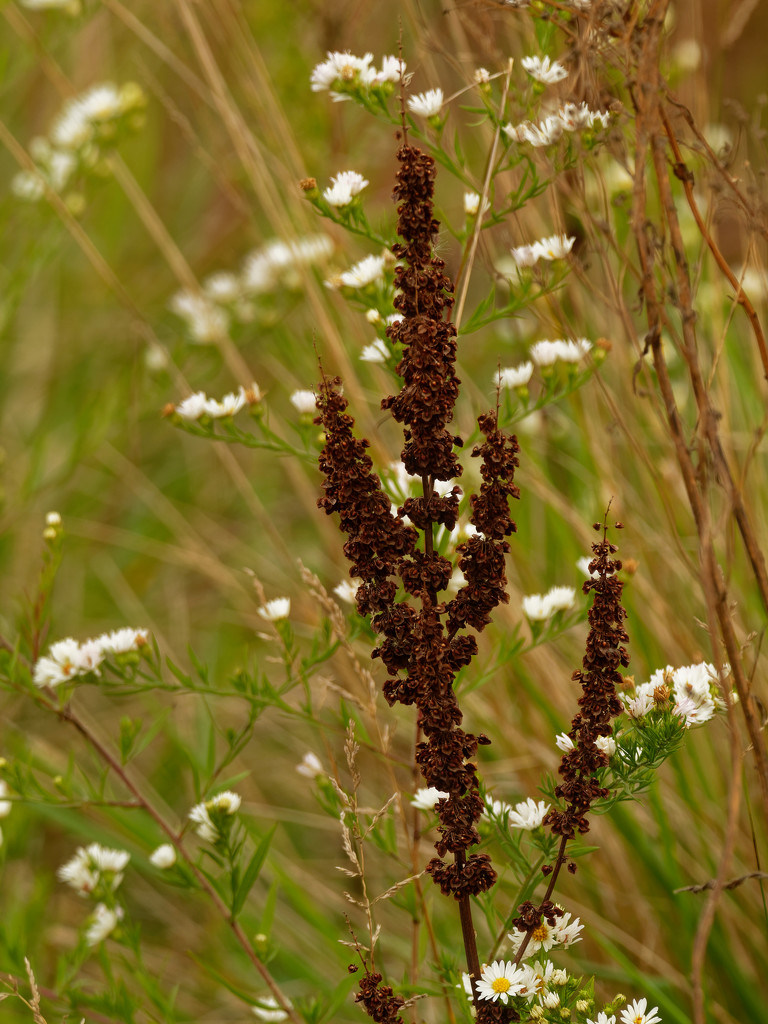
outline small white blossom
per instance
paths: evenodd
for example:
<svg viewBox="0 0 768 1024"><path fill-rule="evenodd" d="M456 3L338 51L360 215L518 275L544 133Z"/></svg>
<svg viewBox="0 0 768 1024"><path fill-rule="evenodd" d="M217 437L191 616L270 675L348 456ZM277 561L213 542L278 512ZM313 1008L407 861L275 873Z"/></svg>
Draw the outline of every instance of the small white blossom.
<svg viewBox="0 0 768 1024"><path fill-rule="evenodd" d="M369 323L374 324L380 323L382 318L379 310L375 308L369 308L365 314L366 319Z"/></svg>
<svg viewBox="0 0 768 1024"><path fill-rule="evenodd" d="M673 708L673 714L683 718L687 729L694 725L702 724L713 717L715 710L715 706L714 701L710 698L705 702L697 703L689 697L686 697L677 702Z"/></svg>
<svg viewBox="0 0 768 1024"><path fill-rule="evenodd" d="M139 650L147 645L149 640L148 630L141 628L137 629L125 627L101 635L95 639L94 643L98 646L105 656L127 653Z"/></svg>
<svg viewBox="0 0 768 1024"><path fill-rule="evenodd" d="M557 61L551 61L549 57L540 58L536 56L532 56L521 59L522 67L536 80L544 84L552 84L562 80L568 76L568 70Z"/></svg>
<svg viewBox="0 0 768 1024"><path fill-rule="evenodd" d="M569 237L565 235L554 235L545 238L536 243L537 250L539 254L540 258L550 261L563 258L570 253L575 242L575 236Z"/></svg>
<svg viewBox="0 0 768 1024"><path fill-rule="evenodd" d="M541 826L543 819L551 807L542 801L537 802L531 798L516 804L514 810L509 812L509 826L527 831L531 831Z"/></svg>
<svg viewBox="0 0 768 1024"><path fill-rule="evenodd" d="M290 614L291 606L290 597L272 599L259 608L259 614L267 620L273 622L288 618Z"/></svg>
<svg viewBox="0 0 768 1024"><path fill-rule="evenodd" d="M512 808L510 804L500 800L494 800L490 795L486 795L486 806L489 814L497 818L503 819L508 815L512 813Z"/></svg>
<svg viewBox="0 0 768 1024"><path fill-rule="evenodd" d="M296 767L296 771L305 778L314 778L326 774L318 757L312 752L307 752L300 763Z"/></svg>
<svg viewBox="0 0 768 1024"><path fill-rule="evenodd" d="M490 72L481 66L480 68L475 69L473 76L474 82L479 85L488 84L491 79Z"/></svg>
<svg viewBox="0 0 768 1024"><path fill-rule="evenodd" d="M45 517L45 525L48 526L57 527L62 525L62 519L60 514L55 511L49 511Z"/></svg>
<svg viewBox="0 0 768 1024"><path fill-rule="evenodd" d="M28 171L24 170L17 173L12 179L10 185L11 192L17 198L27 202L38 202L45 193L46 180L38 171Z"/></svg>
<svg viewBox="0 0 768 1024"><path fill-rule="evenodd" d="M350 288L359 289L383 280L386 261L384 255L369 255L338 276L340 284Z"/></svg>
<svg viewBox="0 0 768 1024"><path fill-rule="evenodd" d="M413 113L421 117L428 118L438 116L444 104L444 95L442 89L436 88L423 93L418 94L409 98L407 102L408 109Z"/></svg>
<svg viewBox="0 0 768 1024"><path fill-rule="evenodd" d="M532 360L540 367L548 367L553 365L561 358L561 350L559 341L552 341L542 340L531 346L530 353Z"/></svg>
<svg viewBox="0 0 768 1024"><path fill-rule="evenodd" d="M288 1013L280 1008L276 1000L271 995L263 998L256 1004L251 1007L253 1013L257 1018L270 1024L277 1024L288 1019Z"/></svg>
<svg viewBox="0 0 768 1024"><path fill-rule="evenodd" d="M218 838L218 831L212 821L205 802L196 805L191 809L188 816L195 826L195 831L204 841L211 842L215 842Z"/></svg>
<svg viewBox="0 0 768 1024"><path fill-rule="evenodd" d="M643 717L654 707L654 703L652 695L647 693L640 693L640 694L627 700L626 706L628 715L632 718L638 719Z"/></svg>
<svg viewBox="0 0 768 1024"><path fill-rule="evenodd" d="M310 77L312 91L322 91L331 90L332 86L337 83L351 84L360 80L361 76L369 71L373 58L372 54L368 53L362 58L357 57L348 52L336 52L327 53L327 60L317 65L313 70ZM336 93L334 99L345 99L343 95Z"/></svg>
<svg viewBox="0 0 768 1024"><path fill-rule="evenodd" d="M571 921L572 916L570 912L566 912L556 920L553 931L555 943L561 945L564 949L581 940L581 933L584 927L580 922L578 917Z"/></svg>
<svg viewBox="0 0 768 1024"><path fill-rule="evenodd" d="M621 1024L660 1024L662 1019L657 1014L658 1007L654 1006L651 1010L647 1010L647 998L634 1001L626 1006L621 1012Z"/></svg>
<svg viewBox="0 0 768 1024"><path fill-rule="evenodd" d="M162 871L170 868L175 864L177 855L175 847L171 844L167 843L161 845L154 850L149 858L151 864Z"/></svg>
<svg viewBox="0 0 768 1024"><path fill-rule="evenodd" d="M100 882L106 883L111 890L117 889L123 878L123 872L130 858L130 854L126 851L106 848L97 843L92 843L86 848L78 848L74 856L57 870L57 877L84 896L92 892Z"/></svg>
<svg viewBox="0 0 768 1024"><path fill-rule="evenodd" d="M595 744L598 749L609 757L613 757L616 752L616 742L612 736L598 736L595 740Z"/></svg>
<svg viewBox="0 0 768 1024"><path fill-rule="evenodd" d="M506 1004L509 998L517 994L522 987L525 976L524 972L510 961L495 961L490 965L486 965L483 969L476 985L479 999L494 1001L500 999L502 1003Z"/></svg>
<svg viewBox="0 0 768 1024"><path fill-rule="evenodd" d="M223 815L234 815L240 807L241 799L239 795L230 791L223 791L212 798L196 805L191 809L188 816L195 825L196 832L204 841L215 842L219 837L219 830L213 819L212 814L220 821Z"/></svg>
<svg viewBox="0 0 768 1024"><path fill-rule="evenodd" d="M553 1009L559 1006L560 1002L560 997L558 993L554 992L547 992L541 994L540 1001L542 1006L549 1009Z"/></svg>
<svg viewBox="0 0 768 1024"><path fill-rule="evenodd" d="M205 392L201 391L192 395L185 399L175 407L175 411L182 419L190 421L196 421L207 412L207 408L208 400Z"/></svg>
<svg viewBox="0 0 768 1024"><path fill-rule="evenodd" d="M109 908L103 903L98 903L90 918L90 923L85 935L85 941L88 946L94 946L105 940L117 926L124 915L122 908L118 906L113 909Z"/></svg>
<svg viewBox="0 0 768 1024"><path fill-rule="evenodd" d="M534 245L525 245L520 247L512 248L511 253L513 260L518 267L526 267L535 265L538 261L539 257Z"/></svg>
<svg viewBox="0 0 768 1024"><path fill-rule="evenodd" d="M530 380L533 370L533 365L532 361L527 361L512 368L502 368L497 375L494 382L505 388L510 389L524 387Z"/></svg>
<svg viewBox="0 0 768 1024"><path fill-rule="evenodd" d="M315 412L316 408L316 396L311 390L301 389L293 392L290 397L290 402L300 414L307 415Z"/></svg>
<svg viewBox="0 0 768 1024"><path fill-rule="evenodd" d="M575 605L575 589L569 586L554 586L545 594L545 599L549 604L552 613L563 610L569 610Z"/></svg>
<svg viewBox="0 0 768 1024"><path fill-rule="evenodd" d="M449 797L449 793L440 790L435 787L426 787L418 790L414 797L410 802L413 806L421 810L427 811L434 810L438 800Z"/></svg>
<svg viewBox="0 0 768 1024"><path fill-rule="evenodd" d="M592 343L586 339L576 339L574 340L560 340L560 352L559 357L561 361L569 363L576 363L589 353L592 347Z"/></svg>
<svg viewBox="0 0 768 1024"><path fill-rule="evenodd" d="M326 201L333 207L343 207L349 205L352 201L369 183L363 176L352 170L339 173L331 178L333 185L323 191L323 195Z"/></svg>
<svg viewBox="0 0 768 1024"><path fill-rule="evenodd" d="M562 751L567 753L575 749L574 741L565 733L561 733L556 736L556 746Z"/></svg>
<svg viewBox="0 0 768 1024"><path fill-rule="evenodd" d="M391 350L383 339L378 338L369 345L363 348L360 357L361 361L376 363L385 363L390 355Z"/></svg>
<svg viewBox="0 0 768 1024"><path fill-rule="evenodd" d="M550 615L549 607L542 595L536 594L524 596L522 600L522 608L523 612L529 620L536 621L542 621L548 619Z"/></svg>
<svg viewBox="0 0 768 1024"><path fill-rule="evenodd" d="M475 192L465 192L463 201L464 211L468 217L473 217L477 215L480 209L480 195ZM482 210L483 214L489 210L490 206L490 200L486 197L482 205Z"/></svg>
<svg viewBox="0 0 768 1024"><path fill-rule="evenodd" d="M8 788L7 784L4 780L0 779L0 818L6 817L10 814L13 807L12 801L5 799L8 794Z"/></svg>
<svg viewBox="0 0 768 1024"><path fill-rule="evenodd" d="M411 76L405 74L407 64L400 58L393 55L388 55L383 58L380 70L376 72L375 80L375 84L382 84L386 82L398 83L402 79L409 80Z"/></svg>
<svg viewBox="0 0 768 1024"><path fill-rule="evenodd" d="M568 975L566 971L562 969L558 969L553 972L552 979L552 984L556 985L560 987L565 985L568 980Z"/></svg>
<svg viewBox="0 0 768 1024"><path fill-rule="evenodd" d="M587 1020L586 1024L616 1024L616 1019L615 1015L608 1016L608 1015L601 1011L595 1020Z"/></svg>
<svg viewBox="0 0 768 1024"><path fill-rule="evenodd" d="M211 398L206 401L205 411L211 418L216 419L234 416L238 412L248 404L245 389L241 386L238 392L227 393L220 401Z"/></svg>
<svg viewBox="0 0 768 1024"><path fill-rule="evenodd" d="M356 604L356 595L362 580L358 578L350 580L344 580L333 589L338 598L346 603L352 604Z"/></svg>

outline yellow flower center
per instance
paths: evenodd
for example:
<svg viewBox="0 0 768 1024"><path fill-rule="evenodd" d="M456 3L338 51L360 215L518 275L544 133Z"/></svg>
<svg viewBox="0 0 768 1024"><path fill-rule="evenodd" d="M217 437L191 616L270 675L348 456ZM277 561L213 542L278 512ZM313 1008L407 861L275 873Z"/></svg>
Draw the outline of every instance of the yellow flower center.
<svg viewBox="0 0 768 1024"><path fill-rule="evenodd" d="M545 922L543 922L536 928L535 928L531 934L533 940L540 942L545 941L548 936L549 928Z"/></svg>
<svg viewBox="0 0 768 1024"><path fill-rule="evenodd" d="M510 987L510 981L505 977L501 977L494 980L491 986L494 992L500 993L504 993L508 991Z"/></svg>

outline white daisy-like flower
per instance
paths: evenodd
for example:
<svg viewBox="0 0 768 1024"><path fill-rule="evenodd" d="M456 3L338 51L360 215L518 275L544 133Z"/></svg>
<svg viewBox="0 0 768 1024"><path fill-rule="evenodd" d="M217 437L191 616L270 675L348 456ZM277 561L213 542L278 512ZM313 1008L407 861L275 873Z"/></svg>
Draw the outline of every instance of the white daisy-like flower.
<svg viewBox="0 0 768 1024"><path fill-rule="evenodd" d="M562 80L568 76L568 70L557 61L551 61L549 57L540 58L536 56L522 58L521 64L528 74L536 80L544 84L552 84Z"/></svg>
<svg viewBox="0 0 768 1024"><path fill-rule="evenodd" d="M517 267L527 267L535 265L538 262L539 256L537 251L533 245L525 245L520 247L512 247L511 252L512 257Z"/></svg>
<svg viewBox="0 0 768 1024"><path fill-rule="evenodd" d="M212 821L205 802L202 802L193 806L188 816L195 826L195 831L204 841L211 842L215 842L218 838L218 831Z"/></svg>
<svg viewBox="0 0 768 1024"><path fill-rule="evenodd" d="M697 703L690 698L686 697L676 703L672 710L674 714L684 719L686 728L690 728L694 725L702 724L712 718L715 712L715 706L714 701L710 698L706 701Z"/></svg>
<svg viewBox="0 0 768 1024"><path fill-rule="evenodd" d="M434 117L439 115L444 103L444 95L442 89L437 88L409 97L407 102L407 106L410 111L418 116L426 118Z"/></svg>
<svg viewBox="0 0 768 1024"><path fill-rule="evenodd" d="M717 678L714 667L706 663L701 663L695 665L685 666L675 669L672 678L674 694L680 700L688 698L697 703L702 702L711 697L711 686L713 679Z"/></svg>
<svg viewBox="0 0 768 1024"><path fill-rule="evenodd" d="M497 818L503 819L508 815L512 813L512 809L511 805L501 800L494 800L491 795L486 795L486 805L488 813Z"/></svg>
<svg viewBox="0 0 768 1024"><path fill-rule="evenodd" d="M353 170L342 172L331 178L332 186L324 190L323 197L332 207L343 207L349 205L352 201L369 183L363 176Z"/></svg>
<svg viewBox="0 0 768 1024"><path fill-rule="evenodd" d="M475 192L464 192L463 205L465 214L469 217L473 217L477 215L480 209L480 195ZM482 205L482 213L485 214L490 208L490 200L486 197Z"/></svg>
<svg viewBox="0 0 768 1024"><path fill-rule="evenodd" d="M86 848L85 852L90 861L101 874L107 873L112 875L111 884L112 889L117 888L122 880L122 873L130 859L130 855L127 851L104 847L97 843L92 843Z"/></svg>
<svg viewBox="0 0 768 1024"><path fill-rule="evenodd" d="M583 128L589 125L590 110L587 104L583 102L579 105L570 102L564 104L560 107L557 115L565 131L574 132Z"/></svg>
<svg viewBox="0 0 768 1024"><path fill-rule="evenodd" d="M74 856L57 870L57 876L59 880L69 885L82 896L86 896L94 890L99 880L99 872L91 863L84 848L79 848Z"/></svg>
<svg viewBox="0 0 768 1024"><path fill-rule="evenodd" d="M553 946L558 944L556 926L548 924L545 918L540 923L530 934L530 939L526 948L526 957L542 950L548 952ZM516 955L528 932L516 928L507 937L511 944L510 951ZM539 992L543 989L551 976L554 967L548 960L546 965L536 964L535 968L540 974Z"/></svg>
<svg viewBox="0 0 768 1024"><path fill-rule="evenodd" d="M530 798L516 804L514 810L510 811L508 820L510 827L518 828L527 831L531 831L541 826L543 819L549 810L551 806L542 801L537 802Z"/></svg>
<svg viewBox="0 0 768 1024"><path fill-rule="evenodd" d="M40 687L48 686L54 687L79 675L81 670L81 665L79 660L80 646L77 641L72 638L66 638L51 645L47 656L39 659L35 665L33 676L34 684Z"/></svg>
<svg viewBox="0 0 768 1024"><path fill-rule="evenodd" d="M647 693L641 693L628 699L626 705L626 709L629 716L636 719L643 718L654 707L654 703L652 695Z"/></svg>
<svg viewBox="0 0 768 1024"><path fill-rule="evenodd" d="M521 964L520 968L525 976L521 980L521 987L517 994L519 997L527 999L529 1003L539 994L539 977L533 966L526 964Z"/></svg>
<svg viewBox="0 0 768 1024"><path fill-rule="evenodd" d="M291 606L291 600L287 597L273 599L258 609L259 613L264 619L274 622L288 618L290 614Z"/></svg>
<svg viewBox="0 0 768 1024"><path fill-rule="evenodd" d="M553 972L552 979L552 984L562 988L567 982L569 977L567 973L564 969L558 969Z"/></svg>
<svg viewBox="0 0 768 1024"><path fill-rule="evenodd" d="M541 259L551 261L565 258L571 251L575 242L575 236L557 235L552 235L541 240L536 243L537 250Z"/></svg>
<svg viewBox="0 0 768 1024"><path fill-rule="evenodd" d="M426 811L433 811L438 801L444 798L448 798L450 794L440 790L435 787L425 787L419 789L409 803L418 809Z"/></svg>
<svg viewBox="0 0 768 1024"><path fill-rule="evenodd" d="M152 865L161 870L167 870L175 864L177 856L175 847L169 843L159 845L150 855L149 860Z"/></svg>
<svg viewBox="0 0 768 1024"><path fill-rule="evenodd" d="M200 391L190 396L185 399L175 407L175 411L182 419L190 421L196 421L207 412L208 399L204 391Z"/></svg>
<svg viewBox="0 0 768 1024"><path fill-rule="evenodd" d="M233 815L239 810L241 803L241 798L239 794L231 791L223 791L206 802L206 806L209 811L214 810L224 811L226 814Z"/></svg>
<svg viewBox="0 0 768 1024"><path fill-rule="evenodd" d="M124 915L122 907L109 908L103 903L98 903L89 919L90 923L85 934L85 941L88 946L94 946L105 940L114 930Z"/></svg>
<svg viewBox="0 0 768 1024"><path fill-rule="evenodd" d="M270 1024L277 1024L288 1019L288 1013L280 1007L276 1000L271 995L263 998L256 1004L251 1007L252 1012L259 1020L267 1022Z"/></svg>
<svg viewBox="0 0 768 1024"><path fill-rule="evenodd" d="M382 255L369 255L338 276L340 284L350 288L359 289L383 280L386 258Z"/></svg>
<svg viewBox="0 0 768 1024"><path fill-rule="evenodd" d="M559 357L561 361L569 363L577 363L588 354L592 347L592 343L586 339L577 339L573 340L560 340L560 353Z"/></svg>
<svg viewBox="0 0 768 1024"><path fill-rule="evenodd" d="M597 1018L593 1021L591 1020L587 1020L586 1024L616 1024L616 1019L615 1015L608 1016L606 1013L602 1011L598 1013Z"/></svg>
<svg viewBox="0 0 768 1024"><path fill-rule="evenodd" d="M202 289L205 295L214 302L227 303L235 303L241 296L241 287L239 279L235 274L225 271L219 271L207 277L202 284Z"/></svg>
<svg viewBox="0 0 768 1024"><path fill-rule="evenodd" d="M87 640L80 645L77 655L78 672L83 674L94 672L98 675L98 667L104 659L104 653L98 641L99 640Z"/></svg>
<svg viewBox="0 0 768 1024"><path fill-rule="evenodd" d="M556 736L556 746L562 751L567 753L575 749L574 741L564 732Z"/></svg>
<svg viewBox="0 0 768 1024"><path fill-rule="evenodd" d="M147 629L141 628L137 629L125 627L100 635L94 642L98 645L105 656L115 655L137 651L146 646L149 641L149 633Z"/></svg>
<svg viewBox="0 0 768 1024"><path fill-rule="evenodd" d="M213 419L224 418L233 416L248 404L245 389L241 386L238 392L227 393L220 401L213 399L207 399L205 409L206 413Z"/></svg>
<svg viewBox="0 0 768 1024"><path fill-rule="evenodd" d="M556 920L553 930L555 943L566 948L581 940L581 933L584 927L579 918L571 920L572 916L570 912L566 912Z"/></svg>
<svg viewBox="0 0 768 1024"><path fill-rule="evenodd" d="M544 621L550 617L550 613L549 606L543 595L537 594L523 596L522 602L522 609L527 618L532 621Z"/></svg>
<svg viewBox="0 0 768 1024"><path fill-rule="evenodd" d="M290 402L299 413L306 415L314 413L316 409L316 397L313 391L306 389L301 389L293 392L290 397Z"/></svg>
<svg viewBox="0 0 768 1024"><path fill-rule="evenodd" d="M598 736L595 740L595 744L598 749L609 757L613 757L616 752L616 744L615 739L611 736Z"/></svg>
<svg viewBox="0 0 768 1024"><path fill-rule="evenodd" d="M405 74L407 65L401 58L393 55L387 55L382 60L382 64L380 70L376 72L375 81L376 84L383 84L386 82L398 83L402 78L411 78Z"/></svg>
<svg viewBox="0 0 768 1024"><path fill-rule="evenodd" d="M560 995L556 992L547 992L541 994L540 1001L542 1006L549 1009L557 1008L560 1004Z"/></svg>
<svg viewBox="0 0 768 1024"><path fill-rule="evenodd" d="M522 137L522 141L527 141L535 148L543 148L552 145L560 139L564 131L563 124L559 117L555 115L551 115L536 125L526 121L518 127L518 134Z"/></svg>
<svg viewBox="0 0 768 1024"><path fill-rule="evenodd" d="M542 340L537 342L531 346L530 351L531 358L536 365L540 367L548 367L554 365L561 357L561 343L557 341Z"/></svg>
<svg viewBox="0 0 768 1024"><path fill-rule="evenodd" d="M86 848L78 848L74 856L57 870L57 877L84 896L92 892L100 882L105 882L113 892L122 882L124 870L131 856L127 851L106 848L97 843L92 843Z"/></svg>
<svg viewBox="0 0 768 1024"><path fill-rule="evenodd" d="M348 84L353 83L360 79L361 73L367 72L373 60L373 55L369 52L361 58L355 56L347 51L341 52L328 52L326 61L319 64L312 71L310 78L312 91L328 91L337 82Z"/></svg>
<svg viewBox="0 0 768 1024"><path fill-rule="evenodd" d="M296 772L306 778L314 779L319 776L326 774L318 757L312 752L307 752L300 763L296 767Z"/></svg>
<svg viewBox="0 0 768 1024"><path fill-rule="evenodd" d="M473 74L473 79L475 83L479 85L488 84L491 79L490 72L485 68L481 67L476 69Z"/></svg>
<svg viewBox="0 0 768 1024"><path fill-rule="evenodd" d="M5 799L9 792L7 784L4 780L0 779L0 818L8 817L14 807L12 801Z"/></svg>
<svg viewBox="0 0 768 1024"><path fill-rule="evenodd" d="M575 603L575 589L569 586L554 586L549 590L545 596L545 600L548 601L551 613L571 609Z"/></svg>
<svg viewBox="0 0 768 1024"><path fill-rule="evenodd" d="M524 982L525 974L520 968L515 967L511 961L495 961L490 965L485 965L476 986L479 999L492 1001L501 1000L505 1005L509 998L518 994Z"/></svg>
<svg viewBox="0 0 768 1024"><path fill-rule="evenodd" d="M369 323L374 324L380 323L382 319L380 311L377 309L372 307L367 310L365 314L366 319Z"/></svg>
<svg viewBox="0 0 768 1024"><path fill-rule="evenodd" d="M494 383L508 389L523 387L530 381L533 371L533 363L529 360L515 367L503 368L499 371L495 378Z"/></svg>
<svg viewBox="0 0 768 1024"><path fill-rule="evenodd" d="M357 592L362 582L358 577L352 579L343 581L335 587L333 591L339 599L348 604L355 604Z"/></svg>
<svg viewBox="0 0 768 1024"><path fill-rule="evenodd" d="M360 360L375 363L385 363L390 355L391 350L383 339L378 338L369 345L364 347L360 355Z"/></svg>
<svg viewBox="0 0 768 1024"><path fill-rule="evenodd" d="M660 1024L662 1018L657 1015L658 1006L654 1006L651 1010L647 1010L647 999L643 998L639 1000L634 1000L621 1011L621 1024Z"/></svg>

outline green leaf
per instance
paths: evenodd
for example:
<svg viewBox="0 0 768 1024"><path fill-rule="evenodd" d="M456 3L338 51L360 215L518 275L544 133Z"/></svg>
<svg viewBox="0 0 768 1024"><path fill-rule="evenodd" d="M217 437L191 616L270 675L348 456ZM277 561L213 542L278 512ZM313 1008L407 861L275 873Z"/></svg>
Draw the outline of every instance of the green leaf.
<svg viewBox="0 0 768 1024"><path fill-rule="evenodd" d="M244 873L239 886L233 897L232 914L236 919L242 909L249 893L257 880L271 844L277 825L275 825L266 833L257 847Z"/></svg>

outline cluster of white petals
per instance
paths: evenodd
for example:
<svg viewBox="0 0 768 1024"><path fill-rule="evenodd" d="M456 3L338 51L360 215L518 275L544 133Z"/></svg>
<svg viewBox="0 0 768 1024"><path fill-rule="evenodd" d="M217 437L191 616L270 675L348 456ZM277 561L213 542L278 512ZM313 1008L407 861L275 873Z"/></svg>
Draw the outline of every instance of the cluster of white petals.
<svg viewBox="0 0 768 1024"><path fill-rule="evenodd" d="M557 112L546 117L536 125L529 120L516 125L509 123L503 127L504 134L513 142L527 143L536 148L543 148L555 144L565 133L598 127L604 130L609 124L610 116L607 112L593 111L585 104L565 103Z"/></svg>
<svg viewBox="0 0 768 1024"><path fill-rule="evenodd" d="M355 604L357 592L362 582L360 578L355 577L350 580L343 581L335 587L333 591L340 600L349 604Z"/></svg>
<svg viewBox="0 0 768 1024"><path fill-rule="evenodd" d="M205 841L214 843L220 838L220 827L228 816L234 815L240 807L241 799L239 795L231 791L223 791L207 801L196 804L190 811L188 816L195 826L196 833Z"/></svg>
<svg viewBox="0 0 768 1024"><path fill-rule="evenodd" d="M96 906L89 920L89 924L85 934L85 941L88 946L94 946L105 940L115 929L124 916L123 908L119 906L109 907L105 904L100 902Z"/></svg>
<svg viewBox="0 0 768 1024"><path fill-rule="evenodd" d="M99 665L107 658L126 653L138 651L148 644L149 636L147 629L122 628L85 641L81 643L72 638L66 638L51 645L46 656L39 659L35 665L33 675L33 682L40 687L48 686L54 687L77 677L93 673L98 674Z"/></svg>
<svg viewBox="0 0 768 1024"><path fill-rule="evenodd" d="M304 777L313 779L326 774L318 757L312 752L307 752L300 763L296 767L296 771Z"/></svg>
<svg viewBox="0 0 768 1024"><path fill-rule="evenodd" d="M494 384L510 390L516 388L525 387L530 380L533 372L533 363L529 360L515 367L509 368L501 368L494 377Z"/></svg>
<svg viewBox="0 0 768 1024"><path fill-rule="evenodd" d="M463 205L465 214L470 217L476 216L480 210L480 206L481 196L475 192L464 192ZM487 197L483 200L482 207L482 213L485 214L490 208L490 201Z"/></svg>
<svg viewBox="0 0 768 1024"><path fill-rule="evenodd" d="M543 621L548 619L558 612L568 610L575 605L575 589L567 586L554 586L545 595L535 594L525 596L522 601L522 609L528 619L534 621Z"/></svg>
<svg viewBox="0 0 768 1024"><path fill-rule="evenodd" d="M592 343L586 339L572 339L574 340L558 339L553 341L543 340L535 343L531 346L530 353L533 362L540 367L552 366L557 362L562 362L574 364L582 360L592 349Z"/></svg>
<svg viewBox="0 0 768 1024"><path fill-rule="evenodd" d="M439 115L442 109L444 102L444 95L442 89L436 88L419 94L409 97L407 101L407 107L410 112L418 116L425 118L435 117Z"/></svg>
<svg viewBox="0 0 768 1024"><path fill-rule="evenodd" d="M169 843L159 845L152 853L149 858L151 864L155 867L161 870L167 870L175 864L177 855L175 847Z"/></svg>
<svg viewBox="0 0 768 1024"><path fill-rule="evenodd" d="M406 64L400 58L390 55L384 57L378 71L373 64L373 54L367 53L362 57L358 57L348 52L328 52L326 60L315 66L310 77L311 88L314 92L329 91L335 102L349 99L356 93L382 87L388 83L398 83L402 79L407 81L410 76L405 76Z"/></svg>
<svg viewBox="0 0 768 1024"><path fill-rule="evenodd" d="M259 614L268 621L275 622L289 617L291 608L291 601L289 597L277 598L267 602L259 608Z"/></svg>
<svg viewBox="0 0 768 1024"><path fill-rule="evenodd" d="M67 100L53 122L48 136L37 137L29 143L30 155L35 163L35 171L24 170L15 175L11 183L11 191L19 198L33 202L42 199L46 186L58 193L63 192L78 170L92 169L100 158L100 145L113 142L117 124L144 107L146 99L142 89L135 83L127 83L120 87L107 82L93 87ZM36 7L72 6L59 3L37 1Z"/></svg>
<svg viewBox="0 0 768 1024"><path fill-rule="evenodd" d="M308 389L296 389L290 396L290 402L299 413L303 415L314 415L316 411L316 396L314 392Z"/></svg>
<svg viewBox="0 0 768 1024"><path fill-rule="evenodd" d="M660 1024L662 1018L656 1014L659 1007L655 1006L649 1010L647 1008L647 999L643 998L629 1003L621 1012L621 1020L620 1024Z"/></svg>
<svg viewBox="0 0 768 1024"><path fill-rule="evenodd" d="M226 270L215 271L203 281L200 290L182 289L173 295L169 302L169 309L184 322L191 341L198 344L211 344L226 338L232 322L250 323L256 315L255 299L280 288L295 290L300 289L302 268L326 262L333 250L333 242L328 236L319 234L301 237L289 242L273 239L246 255L239 273Z"/></svg>
<svg viewBox="0 0 768 1024"><path fill-rule="evenodd" d="M511 254L518 267L524 267L533 266L541 260L552 261L565 258L571 252L576 238L563 235L553 235L531 244L511 249Z"/></svg>
<svg viewBox="0 0 768 1024"><path fill-rule="evenodd" d="M513 810L509 811L508 820L509 826L527 831L531 831L541 826L543 820L551 806L543 801L537 802L531 798L527 798L526 800L516 804Z"/></svg>
<svg viewBox="0 0 768 1024"><path fill-rule="evenodd" d="M698 664L674 668L670 666L656 671L647 682L637 685L633 692L624 695L627 714L636 719L641 719L656 707L667 707L671 702L673 713L682 718L687 728L703 723L712 718L716 711L725 708L720 692L717 670L713 664L703 662ZM724 677L730 676L730 666L726 664L723 668ZM736 693L731 698L736 699Z"/></svg>
<svg viewBox="0 0 768 1024"><path fill-rule="evenodd" d="M544 84L553 84L564 79L569 75L567 69L557 61L551 61L547 55L543 59L536 56L522 58L521 64L524 69L532 78Z"/></svg>
<svg viewBox="0 0 768 1024"><path fill-rule="evenodd" d="M270 1024L277 1024L288 1019L288 1013L280 1007L276 1000L272 996L268 996L261 999L259 1004L251 1006L252 1012L259 1020L267 1022Z"/></svg>
<svg viewBox="0 0 768 1024"><path fill-rule="evenodd" d="M595 746L610 758L616 753L616 740L611 736L598 736L595 740ZM573 741L567 733L561 733L556 736L556 746L565 753L572 751L575 746Z"/></svg>
<svg viewBox="0 0 768 1024"><path fill-rule="evenodd" d="M220 400L209 398L204 391L197 392L182 401L174 410L177 415L186 421L195 422L204 416L214 419L219 419L233 416L246 406L258 404L263 396L257 384L253 381L248 388L241 386L237 392L228 393Z"/></svg>
<svg viewBox="0 0 768 1024"><path fill-rule="evenodd" d="M542 949L546 952L557 946L565 949L581 940L581 933L584 927L578 917L572 920L571 912L567 912L557 918L552 926L545 919L530 933L531 937L526 948L526 955L535 953ZM507 935L511 945L511 953L516 954L528 932L516 929ZM550 971L547 982L554 969L553 965L549 964Z"/></svg>
<svg viewBox="0 0 768 1024"><path fill-rule="evenodd" d="M323 197L332 207L343 207L349 205L352 201L369 183L363 176L356 172L350 170L331 177L333 185L323 191Z"/></svg>
<svg viewBox="0 0 768 1024"><path fill-rule="evenodd" d="M427 811L431 811L435 809L437 802L441 799L448 798L450 794L440 790L435 787L426 787L418 790L414 797L410 801L413 806L421 810Z"/></svg>
<svg viewBox="0 0 768 1024"><path fill-rule="evenodd" d="M346 287L353 289L361 289L384 280L384 273L387 262L387 257L383 255L370 255L365 257L346 271L342 272L335 278L326 281L326 285L330 288Z"/></svg>
<svg viewBox="0 0 768 1024"><path fill-rule="evenodd" d="M518 994L523 986L525 978L525 972L523 968L515 966L512 961L495 961L491 964L484 966L476 986L479 999L494 1001L499 1000L506 1005L509 998Z"/></svg>
<svg viewBox="0 0 768 1024"><path fill-rule="evenodd" d="M376 338L370 345L364 347L360 355L360 360L373 363L385 363L390 355L392 350L388 347L387 342L380 338Z"/></svg>
<svg viewBox="0 0 768 1024"><path fill-rule="evenodd" d="M79 847L74 856L57 870L57 878L74 888L82 897L91 894L100 884L109 891L115 891L122 881L124 870L130 858L128 851L106 848L97 843L93 843L85 848Z"/></svg>

